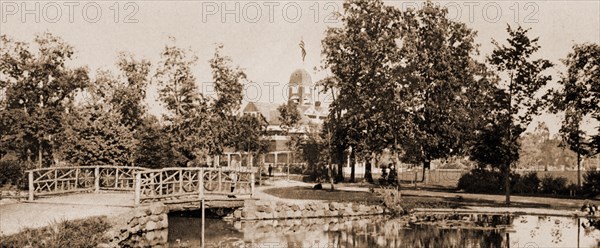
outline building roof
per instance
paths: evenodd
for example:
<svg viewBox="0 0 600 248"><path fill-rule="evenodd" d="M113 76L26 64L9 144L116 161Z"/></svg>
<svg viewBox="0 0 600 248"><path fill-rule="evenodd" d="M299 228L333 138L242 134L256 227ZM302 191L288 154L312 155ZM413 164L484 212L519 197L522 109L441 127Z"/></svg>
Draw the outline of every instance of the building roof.
<svg viewBox="0 0 600 248"><path fill-rule="evenodd" d="M269 125L280 125L281 121L279 120L280 114L277 108L281 105L276 103L254 102L249 102L244 108L242 112L245 113L257 112L261 114L265 119ZM314 106L298 105L298 110L300 114L300 124L309 124L310 120L307 115L312 115L316 114L316 110ZM321 112L323 109L319 108L318 112Z"/></svg>
<svg viewBox="0 0 600 248"><path fill-rule="evenodd" d="M290 77L289 84L291 86L301 86L299 85L306 86L314 86L310 75L306 70L302 69L297 69L292 73Z"/></svg>
<svg viewBox="0 0 600 248"><path fill-rule="evenodd" d="M281 121L279 120L280 114L278 110L279 104L275 103L255 102L249 102L246 106L243 111L243 113L258 112L261 114L270 125L280 125Z"/></svg>

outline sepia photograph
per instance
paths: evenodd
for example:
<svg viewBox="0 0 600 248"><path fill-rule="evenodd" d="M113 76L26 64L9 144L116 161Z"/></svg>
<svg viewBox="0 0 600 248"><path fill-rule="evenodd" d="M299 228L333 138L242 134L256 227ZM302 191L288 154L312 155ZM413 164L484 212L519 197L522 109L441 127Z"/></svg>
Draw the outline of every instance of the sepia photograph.
<svg viewBox="0 0 600 248"><path fill-rule="evenodd" d="M587 0L215 0L0 0L0 248L86 248L141 247L202 248L220 247L264 248L600 248L600 0Z"/></svg>

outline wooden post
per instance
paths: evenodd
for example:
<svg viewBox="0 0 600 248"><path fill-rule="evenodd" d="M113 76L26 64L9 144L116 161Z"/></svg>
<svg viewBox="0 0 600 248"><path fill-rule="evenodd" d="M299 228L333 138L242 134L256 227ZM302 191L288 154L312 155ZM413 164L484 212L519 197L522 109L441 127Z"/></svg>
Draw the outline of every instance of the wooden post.
<svg viewBox="0 0 600 248"><path fill-rule="evenodd" d="M58 175L57 171L59 170L55 169L54 170L54 190L57 191L58 189Z"/></svg>
<svg viewBox="0 0 600 248"><path fill-rule="evenodd" d="M99 193L100 189L100 173L99 168L100 167L96 166L94 171L95 179L95 193Z"/></svg>
<svg viewBox="0 0 600 248"><path fill-rule="evenodd" d="M252 199L254 195L255 185L255 174L252 170L251 174L250 181L251 188L250 186L250 196Z"/></svg>
<svg viewBox="0 0 600 248"><path fill-rule="evenodd" d="M28 180L29 199L28 197L29 201L33 201L34 199L34 189L35 191L34 185L34 181L33 171L29 171L28 178L29 182Z"/></svg>
<svg viewBox="0 0 600 248"><path fill-rule="evenodd" d="M135 205L139 205L140 204L141 192L141 172L136 172L135 177L135 197L134 202L135 200Z"/></svg>
<svg viewBox="0 0 600 248"><path fill-rule="evenodd" d="M200 169L199 172L199 182L198 186L199 198L200 200L204 200L204 181L204 169Z"/></svg>
<svg viewBox="0 0 600 248"><path fill-rule="evenodd" d="M205 240L205 202L204 198L202 198L201 203L202 206L201 207L202 222L201 225L201 247L204 248Z"/></svg>
<svg viewBox="0 0 600 248"><path fill-rule="evenodd" d="M222 190L222 168L219 168L218 173L218 192L221 192Z"/></svg>
<svg viewBox="0 0 600 248"><path fill-rule="evenodd" d="M78 180L80 169L81 168L76 168L75 171L75 189L79 188L78 187Z"/></svg>
<svg viewBox="0 0 600 248"><path fill-rule="evenodd" d="M162 171L158 172L159 174L159 195L163 195L163 182Z"/></svg>
<svg viewBox="0 0 600 248"><path fill-rule="evenodd" d="M117 168L115 168L115 183L114 188L117 189L118 187L119 173L119 169Z"/></svg>
<svg viewBox="0 0 600 248"><path fill-rule="evenodd" d="M182 193L183 191L183 175L184 171L182 170L179 171L180 176L179 181L180 186L179 189L179 193Z"/></svg>

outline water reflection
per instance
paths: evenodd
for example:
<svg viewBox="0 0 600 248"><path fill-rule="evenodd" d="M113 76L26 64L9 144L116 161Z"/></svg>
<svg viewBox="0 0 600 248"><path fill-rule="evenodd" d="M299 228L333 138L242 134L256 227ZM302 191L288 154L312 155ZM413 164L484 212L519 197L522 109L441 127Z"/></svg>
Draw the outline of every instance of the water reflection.
<svg viewBox="0 0 600 248"><path fill-rule="evenodd" d="M453 221L436 218L436 225L426 224L409 224L410 218L406 217L391 219L385 216L355 218L332 218L227 222L216 219L207 219L205 233L206 247L600 247L600 231L596 229L585 229L581 225L586 219L558 217L518 216L508 219L513 223L506 228L464 228L465 225L447 225ZM169 218L169 243L173 248L184 244L189 247L198 247L202 244L200 238L201 228L200 219L196 217L173 217ZM487 216L482 219L502 219L502 217ZM480 221L479 227L490 225Z"/></svg>

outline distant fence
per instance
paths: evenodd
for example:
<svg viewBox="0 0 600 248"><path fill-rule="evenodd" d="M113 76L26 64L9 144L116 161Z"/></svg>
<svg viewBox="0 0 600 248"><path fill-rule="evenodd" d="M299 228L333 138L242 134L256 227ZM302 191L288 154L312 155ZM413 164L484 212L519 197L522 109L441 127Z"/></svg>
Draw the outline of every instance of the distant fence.
<svg viewBox="0 0 600 248"><path fill-rule="evenodd" d="M241 167L237 168L204 168L200 167L188 168L177 168L149 169L141 167L100 165L98 166L54 167L36 169L25 171L28 175L29 200L33 201L36 196L42 196L89 191L111 190L134 191L136 204L158 201L166 201L184 197L200 198L207 194L219 194L252 195L254 191L254 184L256 168Z"/></svg>

